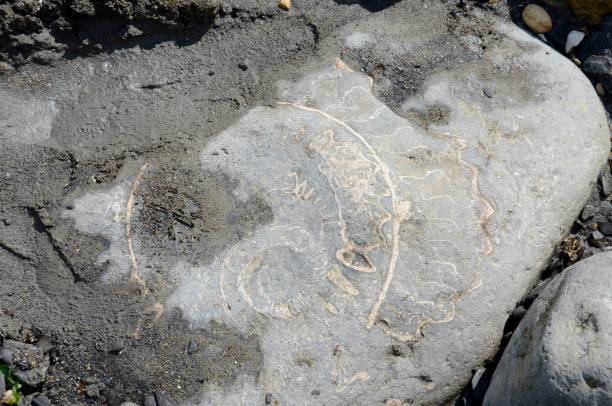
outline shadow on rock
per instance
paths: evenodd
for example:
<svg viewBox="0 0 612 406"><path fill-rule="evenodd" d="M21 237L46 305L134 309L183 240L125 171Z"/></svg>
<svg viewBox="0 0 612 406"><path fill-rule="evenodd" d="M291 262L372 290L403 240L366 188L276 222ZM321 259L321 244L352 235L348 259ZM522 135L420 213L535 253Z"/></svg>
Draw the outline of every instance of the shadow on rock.
<svg viewBox="0 0 612 406"><path fill-rule="evenodd" d="M399 2L401 0L335 0L337 4L350 5L357 4L371 12L378 12Z"/></svg>

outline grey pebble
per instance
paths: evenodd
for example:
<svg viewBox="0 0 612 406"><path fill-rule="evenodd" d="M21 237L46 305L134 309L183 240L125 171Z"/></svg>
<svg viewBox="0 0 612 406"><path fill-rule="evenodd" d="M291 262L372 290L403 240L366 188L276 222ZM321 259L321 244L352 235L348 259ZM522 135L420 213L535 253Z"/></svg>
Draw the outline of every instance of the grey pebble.
<svg viewBox="0 0 612 406"><path fill-rule="evenodd" d="M494 93L490 88L486 87L483 89L483 93L489 98L493 98L494 94Z"/></svg>
<svg viewBox="0 0 612 406"><path fill-rule="evenodd" d="M272 401L272 394L270 393L266 393L265 396L265 402L266 404L270 404Z"/></svg>
<svg viewBox="0 0 612 406"><path fill-rule="evenodd" d="M154 397L150 395L146 397L144 402L144 406L157 406L157 404Z"/></svg>
<svg viewBox="0 0 612 406"><path fill-rule="evenodd" d="M0 395L4 393L6 391L6 387L4 375L0 373Z"/></svg>
<svg viewBox="0 0 612 406"><path fill-rule="evenodd" d="M2 362L8 365L12 365L13 360L12 353L9 349L0 348L0 362Z"/></svg>
<svg viewBox="0 0 612 406"><path fill-rule="evenodd" d="M155 398L157 406L175 406L179 405L166 394L158 391L159 392L155 392Z"/></svg>
<svg viewBox="0 0 612 406"><path fill-rule="evenodd" d="M597 208L593 205L587 204L582 211L580 216L582 220L587 220L593 217L594 217L597 212Z"/></svg>
<svg viewBox="0 0 612 406"><path fill-rule="evenodd" d="M47 397L43 395L39 395L34 398L31 403L32 406L49 406L51 405L50 401Z"/></svg>
<svg viewBox="0 0 612 406"><path fill-rule="evenodd" d="M116 340L115 340L112 346L111 351L112 354L120 354L125 348L125 341L122 339L118 339Z"/></svg>
<svg viewBox="0 0 612 406"><path fill-rule="evenodd" d="M587 240L591 246L597 247L601 247L601 241L604 237L604 236L601 232L597 231L593 231L589 236Z"/></svg>
<svg viewBox="0 0 612 406"><path fill-rule="evenodd" d="M191 355L198 351L198 344L192 339L191 339L188 344L187 348L187 352L190 356Z"/></svg>

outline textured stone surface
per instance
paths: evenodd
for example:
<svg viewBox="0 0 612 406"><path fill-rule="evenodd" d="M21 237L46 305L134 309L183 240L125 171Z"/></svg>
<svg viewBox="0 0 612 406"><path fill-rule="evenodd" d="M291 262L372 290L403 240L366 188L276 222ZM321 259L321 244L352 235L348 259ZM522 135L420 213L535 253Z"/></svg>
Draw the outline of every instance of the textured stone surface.
<svg viewBox="0 0 612 406"><path fill-rule="evenodd" d="M192 45L167 43L126 49L92 58L63 61L52 67L27 67L2 82L2 90L14 98L0 100L0 104L33 100L54 105L40 115L42 129L25 138L27 123L16 118L28 105L13 107L1 130L5 212L1 212L1 294L11 298L10 317L0 312L0 321L14 335L28 327L57 338L61 361L50 365L50 376L62 389L52 404L87 402L77 390L84 375L109 378L108 392L120 402L128 398L141 404L146 396L161 390L177 401L198 404L376 404L390 400L439 405L452 399L488 357L496 352L506 317L545 263L555 243L577 215L609 147L605 119L593 90L574 66L521 31L496 23L492 15L456 14L456 2L403 1L375 14L355 2L296 1L290 13L278 11L276 1L235 1L242 10ZM199 350L189 355L186 349L193 338ZM126 341L123 351L115 351L118 338ZM339 55L354 71L334 61ZM264 14L255 2L275 11Z"/></svg>
<svg viewBox="0 0 612 406"><path fill-rule="evenodd" d="M607 252L591 257L576 264L551 281L532 306L514 334L496 370L485 398L485 405L606 405L612 403L612 356L610 352L612 345L612 290L610 279L612 272L612 253Z"/></svg>
<svg viewBox="0 0 612 406"><path fill-rule="evenodd" d="M285 404L373 403L394 400L438 404L451 398L470 376L471 370L495 352L506 315L537 275L560 236L578 214L609 148L607 126L601 105L586 80L573 65L518 30L500 24L501 40L479 61L457 70L449 70L429 77L418 94L405 100L397 114L374 97L370 78L353 71L340 60L329 61L296 82L281 82L276 106L255 108L208 143L201 154L201 171L229 178L230 193L238 202L264 201L273 218L216 254L207 264L188 264L177 259L172 274L177 287L164 308L179 307L194 327L205 327L214 321L259 336L264 363L258 380L247 374L228 387L209 386L203 404L260 404L268 392ZM75 200L75 209L65 212L82 232L104 235L112 244L101 257L117 275L126 274L149 260L139 248L145 238L138 223L130 232L130 201L148 170L144 164L131 182ZM355 47L372 45L369 39L381 35L373 31L346 40Z"/></svg>

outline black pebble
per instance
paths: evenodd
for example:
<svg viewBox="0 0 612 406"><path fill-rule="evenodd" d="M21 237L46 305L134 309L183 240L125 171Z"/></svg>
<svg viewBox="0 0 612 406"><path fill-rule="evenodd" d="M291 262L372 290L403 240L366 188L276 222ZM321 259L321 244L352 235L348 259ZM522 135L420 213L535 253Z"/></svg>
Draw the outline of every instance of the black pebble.
<svg viewBox="0 0 612 406"><path fill-rule="evenodd" d="M242 71L246 71L248 68L248 66L247 65L243 63L239 63L238 66Z"/></svg>
<svg viewBox="0 0 612 406"><path fill-rule="evenodd" d="M612 236L612 223L606 223L599 223L598 226L600 232L606 236Z"/></svg>

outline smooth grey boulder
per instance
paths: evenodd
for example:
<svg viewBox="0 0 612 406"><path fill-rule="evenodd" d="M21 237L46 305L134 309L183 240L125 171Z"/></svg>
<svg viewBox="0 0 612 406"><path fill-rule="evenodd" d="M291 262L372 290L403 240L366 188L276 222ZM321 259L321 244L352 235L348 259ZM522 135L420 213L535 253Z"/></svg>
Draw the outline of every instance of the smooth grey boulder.
<svg viewBox="0 0 612 406"><path fill-rule="evenodd" d="M483 403L488 406L587 405L612 405L612 299L612 252L606 252L586 259L569 268L550 282L533 304L512 337L497 367Z"/></svg>

